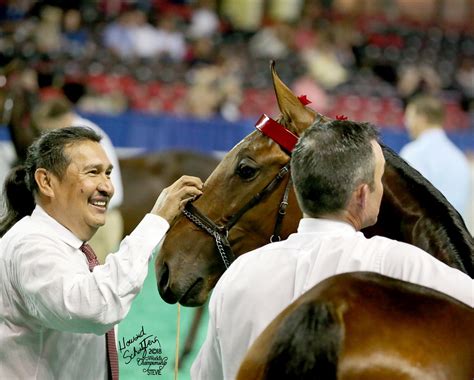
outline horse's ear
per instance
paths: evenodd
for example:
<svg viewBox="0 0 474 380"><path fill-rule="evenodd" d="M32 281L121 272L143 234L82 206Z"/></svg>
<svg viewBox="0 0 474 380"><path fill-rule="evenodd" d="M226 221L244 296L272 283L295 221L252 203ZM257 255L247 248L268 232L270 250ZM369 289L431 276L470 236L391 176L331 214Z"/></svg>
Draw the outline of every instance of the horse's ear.
<svg viewBox="0 0 474 380"><path fill-rule="evenodd" d="M276 72L275 67L275 62L272 60L270 64L271 68L272 78L275 92L279 108L282 115L282 120L287 128L299 135L315 121L317 118L326 118L313 110L307 107L305 107L295 94L285 85Z"/></svg>

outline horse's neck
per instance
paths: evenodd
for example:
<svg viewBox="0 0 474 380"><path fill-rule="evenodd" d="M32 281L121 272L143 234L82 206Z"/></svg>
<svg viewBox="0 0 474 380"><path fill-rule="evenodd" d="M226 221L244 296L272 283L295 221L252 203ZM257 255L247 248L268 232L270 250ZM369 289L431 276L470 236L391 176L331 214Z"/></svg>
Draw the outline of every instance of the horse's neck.
<svg viewBox="0 0 474 380"><path fill-rule="evenodd" d="M371 236L375 234L385 236L412 244L419 247L449 265L460 269L474 276L472 258L474 250L474 241L458 212L446 200L430 183L396 154L384 146L384 152L386 160L386 172L384 176L384 195L377 224L371 228L364 230L365 234Z"/></svg>

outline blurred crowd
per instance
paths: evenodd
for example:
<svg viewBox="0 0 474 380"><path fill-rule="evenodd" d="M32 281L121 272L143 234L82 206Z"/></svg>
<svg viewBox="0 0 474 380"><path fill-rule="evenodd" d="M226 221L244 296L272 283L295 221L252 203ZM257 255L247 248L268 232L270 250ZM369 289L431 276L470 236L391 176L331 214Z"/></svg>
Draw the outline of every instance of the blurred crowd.
<svg viewBox="0 0 474 380"><path fill-rule="evenodd" d="M268 0L136 0L64 1L2 0L0 4L0 86L5 85L7 76L15 75L16 82L43 100L63 92L82 111L116 113L131 110L158 114L168 113L206 118L218 115L230 120L273 112L276 108L269 70L269 60L276 60L279 74L298 94L306 94L318 111L333 116L337 114L395 127L402 125L404 103L413 95L422 92L441 96L447 107L447 122L452 129L473 127L474 101L474 34L472 20L474 5L470 0L456 0L457 7L465 7L458 18L440 21L440 16L449 5L449 1L419 1L412 3L404 1ZM416 10L416 5L436 4L434 11L423 8Z"/></svg>

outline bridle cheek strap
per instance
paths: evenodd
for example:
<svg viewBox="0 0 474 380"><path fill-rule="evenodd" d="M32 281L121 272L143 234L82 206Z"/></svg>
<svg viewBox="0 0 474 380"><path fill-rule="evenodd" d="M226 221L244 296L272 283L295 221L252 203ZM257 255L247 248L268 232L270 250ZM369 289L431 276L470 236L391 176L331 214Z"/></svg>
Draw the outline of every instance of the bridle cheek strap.
<svg viewBox="0 0 474 380"><path fill-rule="evenodd" d="M298 140L298 137L282 125L265 114L263 114L256 123L255 126L260 132L267 136L280 145L280 147L284 150L289 154L292 152Z"/></svg>
<svg viewBox="0 0 474 380"><path fill-rule="evenodd" d="M273 179L262 191L258 193L236 213L230 217L226 225L218 225L205 215L190 202L188 202L182 212L189 220L212 236L216 244L218 251L226 269L229 267L235 258L228 239L229 230L235 225L242 215L259 203L259 202L276 188L282 180L290 171L290 162L284 165ZM285 151L290 155L299 138L276 121L263 114L257 122L255 127L262 133L277 143ZM274 232L270 239L271 242L278 241L281 239L280 235L282 222L288 203L288 197L291 186L291 177L286 186L283 197L279 208L275 225Z"/></svg>
<svg viewBox="0 0 474 380"><path fill-rule="evenodd" d="M260 132L274 141L287 153L291 156L291 154L295 146L298 141L299 137L294 134L282 125L265 114L263 114L256 123L255 126ZM283 198L280 203L279 209L273 235L270 238L270 242L280 241L281 239L280 235L283 219L286 214L286 209L288 205L288 197L292 182L290 178L286 186ZM300 101L305 105L311 102L306 99L306 96L303 97L299 97ZM290 171L289 164L284 166Z"/></svg>

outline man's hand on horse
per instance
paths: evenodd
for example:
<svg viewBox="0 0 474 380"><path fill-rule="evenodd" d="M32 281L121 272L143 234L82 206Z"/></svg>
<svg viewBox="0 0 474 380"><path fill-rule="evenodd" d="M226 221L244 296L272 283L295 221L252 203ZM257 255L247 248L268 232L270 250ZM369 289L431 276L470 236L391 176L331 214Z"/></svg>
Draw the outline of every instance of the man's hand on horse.
<svg viewBox="0 0 474 380"><path fill-rule="evenodd" d="M184 175L168 187L163 190L159 196L151 212L152 213L160 216L167 220L171 225L177 216L185 206L188 201L193 200L202 194L203 183L199 177L189 176Z"/></svg>

